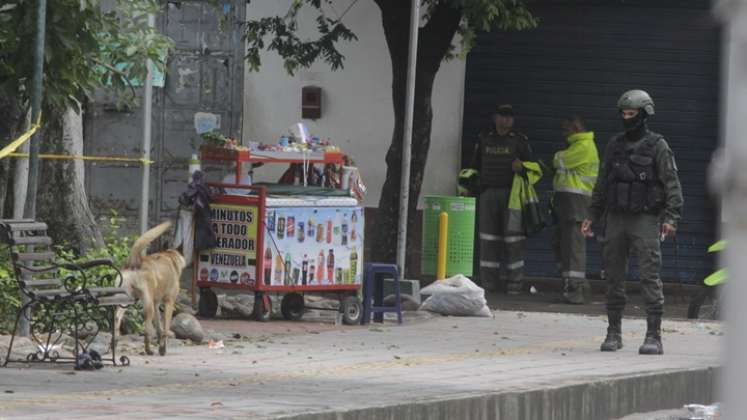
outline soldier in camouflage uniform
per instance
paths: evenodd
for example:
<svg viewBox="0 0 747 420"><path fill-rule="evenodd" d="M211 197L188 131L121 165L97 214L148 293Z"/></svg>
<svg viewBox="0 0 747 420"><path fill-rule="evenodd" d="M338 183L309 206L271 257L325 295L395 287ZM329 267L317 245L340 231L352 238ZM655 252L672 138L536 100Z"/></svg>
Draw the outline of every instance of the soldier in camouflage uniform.
<svg viewBox="0 0 747 420"><path fill-rule="evenodd" d="M609 324L605 340L601 346L601 351L615 351L622 348L621 325L623 310L626 303L626 296L624 287L630 255L636 255L639 265L641 288L646 305L647 319L647 330L644 342L639 349L639 354L664 354L661 339L661 321L664 300L662 283L660 278L661 258L660 241L675 234L683 203L682 191L673 154L662 135L650 131L647 126L647 117L654 115L654 103L650 96L642 90L630 90L621 96L617 105L621 113L625 131L617 135L608 143L604 153L597 183L592 193L591 218L582 223L582 232L587 236L593 236L593 228L604 232L605 243L603 256L608 284L607 307Z"/></svg>

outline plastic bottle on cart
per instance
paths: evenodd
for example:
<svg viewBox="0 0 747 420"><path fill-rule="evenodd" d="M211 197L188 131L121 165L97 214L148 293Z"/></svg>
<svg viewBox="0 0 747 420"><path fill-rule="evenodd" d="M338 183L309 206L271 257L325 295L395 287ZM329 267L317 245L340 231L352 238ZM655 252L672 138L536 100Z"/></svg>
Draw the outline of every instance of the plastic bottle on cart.
<svg viewBox="0 0 747 420"><path fill-rule="evenodd" d="M302 272L301 281L302 285L307 285L308 267L308 261L307 254L304 254L304 256L302 262Z"/></svg>
<svg viewBox="0 0 747 420"><path fill-rule="evenodd" d="M358 262L358 256L355 246L351 251L350 256L349 283L352 284L356 283L356 279Z"/></svg>
<svg viewBox="0 0 747 420"><path fill-rule="evenodd" d="M325 266L325 261L324 250L320 250L318 257L317 264L317 280L319 284L323 284L325 278L324 274Z"/></svg>
<svg viewBox="0 0 747 420"><path fill-rule="evenodd" d="M281 256L279 252L275 258L275 282L278 284L282 284L283 280L283 261Z"/></svg>
<svg viewBox="0 0 747 420"><path fill-rule="evenodd" d="M351 242L355 242L357 239L357 223L358 219L357 216L357 212L354 210L352 214L351 221L351 229L350 238Z"/></svg>
<svg viewBox="0 0 747 420"><path fill-rule="evenodd" d="M285 235L285 217L281 216L279 218L278 216L277 229L277 238L279 239L283 239Z"/></svg>
<svg viewBox="0 0 747 420"><path fill-rule="evenodd" d="M343 217L341 228L341 245L346 246L348 243L348 227L347 214L344 214Z"/></svg>
<svg viewBox="0 0 747 420"><path fill-rule="evenodd" d="M334 284L335 280L335 273L334 271L335 265L333 249L329 249L329 253L327 259L327 277L330 282L330 284Z"/></svg>
<svg viewBox="0 0 747 420"><path fill-rule="evenodd" d="M292 285L292 278L291 267L292 269L291 255L288 251L285 256L285 275L286 285Z"/></svg>
<svg viewBox="0 0 747 420"><path fill-rule="evenodd" d="M332 236L333 232L332 219L328 218L326 229L326 241L328 244L332 243Z"/></svg>
<svg viewBox="0 0 747 420"><path fill-rule="evenodd" d="M264 285L271 285L272 265L273 260L272 257L272 250L268 247L265 252L263 264L264 276Z"/></svg>
<svg viewBox="0 0 747 420"><path fill-rule="evenodd" d="M269 211L268 214L266 223L267 229L270 233L275 231L275 222L276 216L275 211Z"/></svg>
<svg viewBox="0 0 747 420"><path fill-rule="evenodd" d="M314 257L312 256L309 261L310 265L309 264L308 279L308 284L311 285L315 285L315 270Z"/></svg>
<svg viewBox="0 0 747 420"><path fill-rule="evenodd" d="M317 226L316 235L316 241L321 244L324 240L324 224L320 222Z"/></svg>
<svg viewBox="0 0 747 420"><path fill-rule="evenodd" d="M295 235L295 217L291 216L288 216L286 221L287 227L287 238L293 238Z"/></svg>
<svg viewBox="0 0 747 420"><path fill-rule="evenodd" d="M305 239L305 224L302 220L298 222L297 235L298 241L302 243Z"/></svg>
<svg viewBox="0 0 747 420"><path fill-rule="evenodd" d="M306 235L309 240L312 241L315 239L316 229L316 225L314 219L309 218L306 223L307 225L307 233Z"/></svg>

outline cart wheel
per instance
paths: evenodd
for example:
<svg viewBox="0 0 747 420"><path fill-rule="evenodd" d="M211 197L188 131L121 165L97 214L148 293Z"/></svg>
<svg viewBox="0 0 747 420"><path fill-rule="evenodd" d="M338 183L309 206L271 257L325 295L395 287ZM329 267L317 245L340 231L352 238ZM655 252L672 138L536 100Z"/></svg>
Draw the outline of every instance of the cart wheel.
<svg viewBox="0 0 747 420"><path fill-rule="evenodd" d="M254 302L253 313L254 319L261 322L265 322L269 320L271 316L272 312L272 306L271 301L269 295L259 292L255 292L255 298Z"/></svg>
<svg viewBox="0 0 747 420"><path fill-rule="evenodd" d="M281 302L281 310L283 317L287 320L296 321L301 319L304 313L304 297L299 293L287 293L283 298Z"/></svg>
<svg viewBox="0 0 747 420"><path fill-rule="evenodd" d="M218 302L216 294L209 288L200 288L200 296L198 306L198 314L202 317L208 318L212 318L216 316L218 307Z"/></svg>
<svg viewBox="0 0 747 420"><path fill-rule="evenodd" d="M355 325L360 324L362 315L362 306L360 300L355 296L348 296L343 299L341 304L342 320L344 324L349 325Z"/></svg>

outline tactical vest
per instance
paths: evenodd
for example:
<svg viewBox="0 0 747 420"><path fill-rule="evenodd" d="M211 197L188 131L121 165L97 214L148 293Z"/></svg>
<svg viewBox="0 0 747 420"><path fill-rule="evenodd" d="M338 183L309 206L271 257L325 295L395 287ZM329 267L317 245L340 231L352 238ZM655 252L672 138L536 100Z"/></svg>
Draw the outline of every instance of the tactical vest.
<svg viewBox="0 0 747 420"><path fill-rule="evenodd" d="M501 137L495 133L491 133L482 137L480 150L481 156L480 179L481 187L510 188L513 180L512 162L519 157L518 142L522 141L523 137L513 131Z"/></svg>
<svg viewBox="0 0 747 420"><path fill-rule="evenodd" d="M663 194L656 168L656 146L662 137L649 131L638 146L633 149L628 149L628 144L624 136L618 137L614 143L608 168L607 187L607 205L610 210L636 214L641 213L655 213L660 210L664 201Z"/></svg>

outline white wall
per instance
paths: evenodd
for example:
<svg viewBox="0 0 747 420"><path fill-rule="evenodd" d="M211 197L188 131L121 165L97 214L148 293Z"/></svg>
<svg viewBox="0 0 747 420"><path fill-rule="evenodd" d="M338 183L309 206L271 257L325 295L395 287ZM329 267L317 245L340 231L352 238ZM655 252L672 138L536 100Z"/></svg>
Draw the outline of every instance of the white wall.
<svg viewBox="0 0 747 420"><path fill-rule="evenodd" d="M293 123L301 120L301 86L314 85L322 87L322 118L316 121L304 120L313 134L329 138L356 161L369 191L364 203L368 207L377 207L386 172L385 155L391 142L394 120L391 93L391 64L384 36L379 8L370 0L356 2L342 20L358 37L358 41L339 44L338 48L345 57L344 69L333 72L326 64L320 63L305 71L300 71L294 76L288 76L275 53L263 53L260 71L246 73L243 124L243 141L277 142L278 137ZM435 82L433 100L434 113L431 146L421 198L425 194L453 195L460 163L460 147L465 68L465 61L456 60L442 64ZM247 15L254 19L275 14L284 15L291 0L272 0L263 2L255 1L248 5ZM270 169L266 166L256 171L257 181L276 180L285 168ZM334 7L341 14L352 0L335 0ZM313 15L303 21L313 25Z"/></svg>

